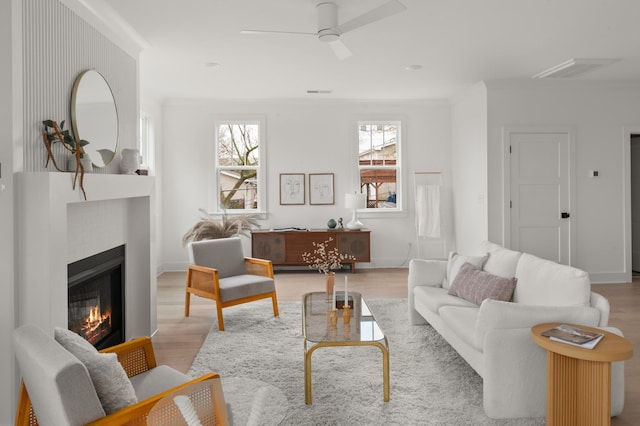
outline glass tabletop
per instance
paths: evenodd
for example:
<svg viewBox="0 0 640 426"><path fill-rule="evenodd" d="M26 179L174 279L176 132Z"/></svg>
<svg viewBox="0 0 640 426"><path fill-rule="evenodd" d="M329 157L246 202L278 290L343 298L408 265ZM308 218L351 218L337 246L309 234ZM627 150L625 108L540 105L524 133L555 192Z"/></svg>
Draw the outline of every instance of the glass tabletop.
<svg viewBox="0 0 640 426"><path fill-rule="evenodd" d="M344 324L342 306L344 302L344 295L337 303L338 310L337 314L338 320L337 325L331 327L329 316L334 303L332 297L324 292L314 292L303 295L302 312L303 335L307 341L316 343L325 342L345 343L354 342L370 342L383 341L385 337L364 299L360 293L354 292L348 292L351 319L348 324Z"/></svg>

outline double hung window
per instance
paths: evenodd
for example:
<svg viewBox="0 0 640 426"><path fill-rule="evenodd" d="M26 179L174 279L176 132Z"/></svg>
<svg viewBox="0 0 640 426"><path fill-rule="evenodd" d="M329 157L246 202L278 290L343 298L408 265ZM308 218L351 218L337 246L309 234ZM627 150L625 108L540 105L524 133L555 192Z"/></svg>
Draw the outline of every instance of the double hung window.
<svg viewBox="0 0 640 426"><path fill-rule="evenodd" d="M252 212L263 211L264 195L263 181L264 167L262 155L264 144L262 139L263 129L263 120L227 120L217 122L215 138L216 144L216 174L215 179L218 190L217 199L217 211L223 210L229 212L251 211Z"/></svg>
<svg viewBox="0 0 640 426"><path fill-rule="evenodd" d="M366 195L366 205L367 209L387 210L391 209L400 210L402 198L400 181L401 173L401 121L358 121L358 163L360 192Z"/></svg>

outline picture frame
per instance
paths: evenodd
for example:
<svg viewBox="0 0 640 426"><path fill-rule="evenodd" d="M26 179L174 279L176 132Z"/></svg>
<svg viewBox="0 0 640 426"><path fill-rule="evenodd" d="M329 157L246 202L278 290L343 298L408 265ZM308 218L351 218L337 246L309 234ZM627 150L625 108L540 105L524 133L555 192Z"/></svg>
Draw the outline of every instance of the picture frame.
<svg viewBox="0 0 640 426"><path fill-rule="evenodd" d="M305 205L305 173L280 173L280 205Z"/></svg>
<svg viewBox="0 0 640 426"><path fill-rule="evenodd" d="M309 205L334 205L334 173L309 173Z"/></svg>

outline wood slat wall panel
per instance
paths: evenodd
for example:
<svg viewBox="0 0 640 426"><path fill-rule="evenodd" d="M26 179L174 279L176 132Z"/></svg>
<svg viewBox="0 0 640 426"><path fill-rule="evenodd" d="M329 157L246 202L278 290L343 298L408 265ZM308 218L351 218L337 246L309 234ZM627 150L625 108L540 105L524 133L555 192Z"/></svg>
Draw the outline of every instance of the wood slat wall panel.
<svg viewBox="0 0 640 426"><path fill-rule="evenodd" d="M45 171L46 151L42 142L42 121L46 119L67 120L66 128L71 128L70 100L74 81L83 70L94 69L105 77L113 92L119 119L119 150L125 147L135 148L137 144L138 103L137 88L137 59L131 56L57 0L23 0L23 55L24 171ZM57 143L53 150L59 165L65 166L67 154ZM118 160L104 168L94 169L94 173L120 173ZM55 170L50 166L49 171Z"/></svg>

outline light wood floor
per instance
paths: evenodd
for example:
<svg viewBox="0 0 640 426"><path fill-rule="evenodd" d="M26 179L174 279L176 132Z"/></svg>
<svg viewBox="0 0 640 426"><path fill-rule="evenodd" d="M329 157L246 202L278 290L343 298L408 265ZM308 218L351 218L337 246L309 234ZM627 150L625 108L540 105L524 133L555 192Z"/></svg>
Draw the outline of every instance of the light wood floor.
<svg viewBox="0 0 640 426"><path fill-rule="evenodd" d="M185 273L164 273L158 279L158 333L152 338L158 363L169 365L185 373L190 367L197 352L213 324L217 322L215 315L215 306L212 301L193 296L190 317L184 318L184 289ZM612 426L628 426L640 424L640 330L640 278L627 284L605 284L593 285L593 290L603 295L610 301L611 307L610 325L621 329L627 338L633 342L635 352L633 358L625 363L625 408L622 415L612 419ZM360 292L367 298L380 298L407 297L407 269L358 270L355 274L349 274L349 290ZM322 275L312 271L295 272L287 271L276 272L276 287L279 301L293 300L298 302L304 293L311 291L324 291L324 283ZM335 279L341 287L343 274L339 273Z"/></svg>

